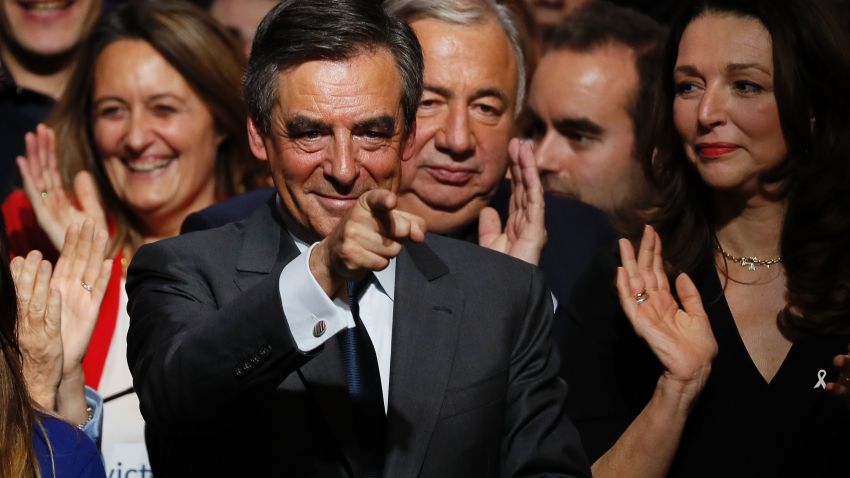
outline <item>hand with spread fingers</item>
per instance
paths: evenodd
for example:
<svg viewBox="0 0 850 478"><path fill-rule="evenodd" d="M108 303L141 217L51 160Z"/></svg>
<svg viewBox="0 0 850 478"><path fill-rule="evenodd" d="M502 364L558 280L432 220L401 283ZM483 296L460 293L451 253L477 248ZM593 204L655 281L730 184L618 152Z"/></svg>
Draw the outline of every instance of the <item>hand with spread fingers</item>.
<svg viewBox="0 0 850 478"><path fill-rule="evenodd" d="M23 360L23 372L29 393L33 399L43 410L54 411L56 400L56 392L62 376L63 350L61 334L61 293L50 285L52 266L48 261L42 259L42 254L38 251L31 251L25 258L18 256L11 261L10 268L17 292L19 317L18 322L18 338Z"/></svg>
<svg viewBox="0 0 850 478"><path fill-rule="evenodd" d="M545 211L543 191L533 154L531 143L514 138L509 145L512 190L509 207L509 214L503 231L501 221L496 210L490 207L483 209L479 216L479 245L507 254L535 265L539 262L541 252L547 240L547 233L545 227Z"/></svg>
<svg viewBox="0 0 850 478"><path fill-rule="evenodd" d="M844 399L846 403L850 406L850 346L848 346L848 354L838 355L834 357L833 364L839 372L836 382L828 382L826 385L826 390Z"/></svg>
<svg viewBox="0 0 850 478"><path fill-rule="evenodd" d="M84 398L84 378L82 370L82 363L98 318L100 308L110 277L113 260L105 258L108 239L108 233L103 229L99 229L91 219L87 219L82 225L72 225L67 230L62 251L55 268L51 282L51 287L59 291L62 297L61 332L64 354L61 383L58 391L56 409L63 417L75 423L83 423L87 417L86 406Z"/></svg>
<svg viewBox="0 0 850 478"><path fill-rule="evenodd" d="M55 411L68 421L83 424L87 418L82 362L98 317L100 306L111 274L112 260L104 259L108 237L105 230L96 228L94 221L88 219L81 225L70 225L65 237L63 250L54 269L48 261L43 260L40 251L31 251L26 258L17 257L9 264L18 294L19 308L19 340L23 357L24 373L30 393L44 410Z"/></svg>
<svg viewBox="0 0 850 478"><path fill-rule="evenodd" d="M681 308L671 292L663 264L660 237L650 226L646 226L641 240L637 260L629 240L621 239L619 243L622 265L617 271L617 289L621 305L637 334L646 341L665 369L663 376L665 382L692 399L701 391L710 373L711 363L717 352L717 345L698 291L687 274L680 274L675 281L676 292L681 302Z"/></svg>
<svg viewBox="0 0 850 478"><path fill-rule="evenodd" d="M382 270L388 266L390 260L401 252L403 241L408 239L418 243L424 241L426 229L425 220L416 215L396 209L397 197L395 193L382 189L375 189L362 194L346 216L329 235L318 244L310 256L310 269L318 283L329 296L334 296L348 279L359 280L366 272Z"/></svg>
<svg viewBox="0 0 850 478"><path fill-rule="evenodd" d="M26 156L17 157L17 164L22 176L24 191L32 206L39 226L43 229L57 250L61 250L67 228L72 224L79 224L88 218L93 219L99 228L106 229L106 220L104 210L100 203L97 188L91 174L86 171L78 172L74 179L74 192L73 196L66 191L57 165L55 137L54 130L40 123L35 131L25 134Z"/></svg>

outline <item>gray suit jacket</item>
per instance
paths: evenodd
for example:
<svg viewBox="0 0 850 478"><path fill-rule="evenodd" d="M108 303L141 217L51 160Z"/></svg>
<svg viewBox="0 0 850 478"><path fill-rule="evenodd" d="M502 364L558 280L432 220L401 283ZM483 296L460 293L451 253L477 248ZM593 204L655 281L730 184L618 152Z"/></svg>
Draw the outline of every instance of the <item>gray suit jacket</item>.
<svg viewBox="0 0 850 478"><path fill-rule="evenodd" d="M127 283L131 324L128 339L128 359L145 419L151 463L157 476L301 476L356 477L362 475L362 456L346 409L347 392L337 340L330 339L318 350L305 355L297 349L286 324L278 288L280 270L299 253L282 224L272 201L244 221L143 246L131 262ZM562 412L566 386L557 376L559 365L550 343L551 301L538 270L518 260L462 242L429 235L424 244L406 244L397 264L384 477L590 476L576 430Z"/></svg>

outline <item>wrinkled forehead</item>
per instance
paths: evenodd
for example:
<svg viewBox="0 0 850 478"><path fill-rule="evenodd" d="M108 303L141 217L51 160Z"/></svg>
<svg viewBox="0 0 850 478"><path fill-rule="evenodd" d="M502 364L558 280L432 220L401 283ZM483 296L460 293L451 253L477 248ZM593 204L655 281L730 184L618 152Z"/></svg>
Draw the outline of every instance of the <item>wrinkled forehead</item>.
<svg viewBox="0 0 850 478"><path fill-rule="evenodd" d="M317 119L335 124L348 125L369 118L392 118L396 130L402 127L402 83L391 55L388 51L380 49L375 51L366 51L343 60L322 60L308 61L288 68L280 73L278 79L278 100L275 113L284 121L297 116Z"/></svg>

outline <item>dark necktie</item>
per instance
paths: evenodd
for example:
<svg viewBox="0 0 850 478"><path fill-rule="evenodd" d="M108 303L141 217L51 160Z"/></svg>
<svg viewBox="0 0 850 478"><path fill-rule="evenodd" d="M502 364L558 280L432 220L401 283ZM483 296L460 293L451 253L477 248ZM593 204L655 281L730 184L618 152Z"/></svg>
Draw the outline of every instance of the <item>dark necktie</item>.
<svg viewBox="0 0 850 478"><path fill-rule="evenodd" d="M368 278L358 283L347 282L349 304L356 327L343 329L338 334L344 370L351 404L356 436L364 454L364 476L370 478L378 478L382 476L384 453L384 433L386 420L377 358L370 338L360 318L358 299L360 294L369 284Z"/></svg>

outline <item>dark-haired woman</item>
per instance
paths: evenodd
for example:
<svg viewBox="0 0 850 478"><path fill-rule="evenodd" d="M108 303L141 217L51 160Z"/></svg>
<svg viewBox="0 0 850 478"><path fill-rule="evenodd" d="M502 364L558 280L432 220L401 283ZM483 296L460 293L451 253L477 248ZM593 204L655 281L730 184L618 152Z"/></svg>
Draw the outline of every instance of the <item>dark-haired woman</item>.
<svg viewBox="0 0 850 478"><path fill-rule="evenodd" d="M707 0L690 2L672 26L666 54L665 87L660 96L657 153L649 169L660 192L658 204L645 217L655 228L645 227L637 255L629 241L620 240L621 266L598 264L577 294L567 319L572 343L565 347L563 361L571 387L569 411L579 427L596 476L807 476L846 476L846 457L850 447L850 408L826 389L831 382L849 380L833 367L833 357L846 353L850 328L850 257L845 250L850 233L850 143L847 132L850 127L850 44L830 1ZM616 281L617 300L611 296Z"/></svg>
<svg viewBox="0 0 850 478"><path fill-rule="evenodd" d="M58 103L48 123L26 137L28 157L18 159L26 192L11 195L3 205L12 251L21 256L31 249L60 250L65 228L88 217L110 230L115 264L107 293L82 364L86 383L102 395L105 402L102 447L108 469L121 473L149 469L144 442L144 424L126 360L126 337L129 326L124 289L124 267L141 244L177 235L184 217L221 199L265 183L259 164L250 154L247 144L245 108L239 91L245 59L234 38L208 15L186 2L152 1L124 3L102 17L81 47L78 65L70 78L67 95Z"/></svg>

